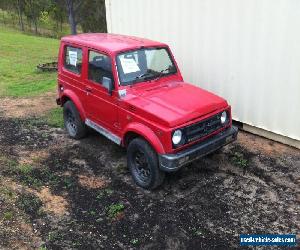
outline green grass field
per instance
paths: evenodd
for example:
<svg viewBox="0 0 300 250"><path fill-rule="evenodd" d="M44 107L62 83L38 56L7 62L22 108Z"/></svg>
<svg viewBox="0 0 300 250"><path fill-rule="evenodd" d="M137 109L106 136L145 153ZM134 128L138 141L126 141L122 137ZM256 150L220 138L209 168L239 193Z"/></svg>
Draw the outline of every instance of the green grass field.
<svg viewBox="0 0 300 250"><path fill-rule="evenodd" d="M18 31L0 26L0 96L23 97L35 96L55 89L56 83L56 73L47 73L39 72L36 67L40 63L56 61L59 47L59 40L22 34Z"/></svg>

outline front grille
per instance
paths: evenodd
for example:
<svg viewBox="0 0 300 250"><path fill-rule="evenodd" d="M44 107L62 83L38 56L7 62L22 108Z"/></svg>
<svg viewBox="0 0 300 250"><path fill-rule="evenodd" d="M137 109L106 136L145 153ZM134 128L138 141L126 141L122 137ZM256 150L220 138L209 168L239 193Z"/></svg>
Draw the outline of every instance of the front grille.
<svg viewBox="0 0 300 250"><path fill-rule="evenodd" d="M208 135L219 129L223 126L221 123L220 116L221 118L221 113L218 113L218 114L199 122L188 126L184 128L184 133L186 137L186 143L188 143L196 140L200 138Z"/></svg>

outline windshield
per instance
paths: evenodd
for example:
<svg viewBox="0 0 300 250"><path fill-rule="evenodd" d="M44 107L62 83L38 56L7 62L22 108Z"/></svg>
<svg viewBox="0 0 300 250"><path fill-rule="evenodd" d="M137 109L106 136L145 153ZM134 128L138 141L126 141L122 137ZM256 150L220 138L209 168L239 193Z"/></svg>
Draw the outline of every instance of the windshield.
<svg viewBox="0 0 300 250"><path fill-rule="evenodd" d="M144 48L119 54L117 57L117 63L118 73L121 85L128 85L147 80L157 79L164 76L176 73L177 71L175 66L167 49L165 48Z"/></svg>

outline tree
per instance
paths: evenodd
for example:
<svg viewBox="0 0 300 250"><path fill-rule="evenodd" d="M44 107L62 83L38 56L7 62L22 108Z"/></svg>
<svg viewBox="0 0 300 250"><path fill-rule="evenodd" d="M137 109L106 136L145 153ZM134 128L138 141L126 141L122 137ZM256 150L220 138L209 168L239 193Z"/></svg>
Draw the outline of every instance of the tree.
<svg viewBox="0 0 300 250"><path fill-rule="evenodd" d="M80 10L81 5L83 4L83 0L66 0L66 5L68 14L69 24L70 24L71 34L77 34L77 25L79 21L77 18L79 17L78 13Z"/></svg>
<svg viewBox="0 0 300 250"><path fill-rule="evenodd" d="M25 31L24 26L23 17L24 7L25 5L24 0L14 0L13 3L14 5L17 10L19 21L20 29L21 31Z"/></svg>
<svg viewBox="0 0 300 250"><path fill-rule="evenodd" d="M82 6L81 10L82 16L80 20L80 24L84 32L107 32L106 23L106 21L105 0L86 0Z"/></svg>
<svg viewBox="0 0 300 250"><path fill-rule="evenodd" d="M24 16L25 16L29 26L30 31L33 24L36 35L38 32L38 25L42 25L43 23L52 24L53 30L57 32L60 24L60 29L62 32L62 26L64 21L68 20L70 27L71 34L77 34L77 27L79 24L84 32L106 32L105 0L0 0L0 8L6 10L11 14L17 15L20 28L23 32L25 29Z"/></svg>
<svg viewBox="0 0 300 250"><path fill-rule="evenodd" d="M30 28L31 26L31 22L34 24L35 32L36 35L38 32L38 19L40 15L42 8L43 7L45 3L44 1L36 0L25 0L25 10L24 12L27 18L30 23Z"/></svg>
<svg viewBox="0 0 300 250"><path fill-rule="evenodd" d="M66 12L64 6L60 5L62 4L57 4L53 2L52 2L48 9L50 16L56 23L56 30L58 30L59 29L58 25L59 27L60 25L60 30L62 33L62 27L63 23L66 19Z"/></svg>
<svg viewBox="0 0 300 250"><path fill-rule="evenodd" d="M105 0L56 0L56 3L61 4L66 6L69 23L72 34L77 34L77 25L80 24L84 32L106 32L106 27L105 4Z"/></svg>

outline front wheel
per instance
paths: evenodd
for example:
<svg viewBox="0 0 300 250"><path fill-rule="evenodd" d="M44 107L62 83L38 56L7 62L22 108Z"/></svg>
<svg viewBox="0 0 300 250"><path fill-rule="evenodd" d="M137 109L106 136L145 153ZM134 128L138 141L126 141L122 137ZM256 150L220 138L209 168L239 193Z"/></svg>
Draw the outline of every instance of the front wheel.
<svg viewBox="0 0 300 250"><path fill-rule="evenodd" d="M130 171L135 182L140 186L146 189L154 189L163 183L164 178L166 174L160 170L158 166L158 158L156 153L150 145L144 140L140 138L136 138L131 141L128 147L127 154L127 160Z"/></svg>

